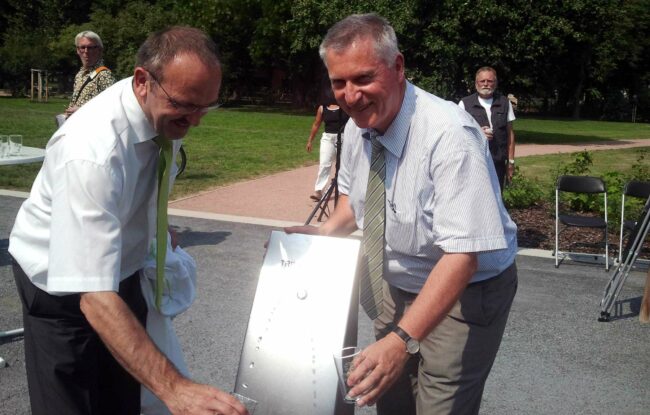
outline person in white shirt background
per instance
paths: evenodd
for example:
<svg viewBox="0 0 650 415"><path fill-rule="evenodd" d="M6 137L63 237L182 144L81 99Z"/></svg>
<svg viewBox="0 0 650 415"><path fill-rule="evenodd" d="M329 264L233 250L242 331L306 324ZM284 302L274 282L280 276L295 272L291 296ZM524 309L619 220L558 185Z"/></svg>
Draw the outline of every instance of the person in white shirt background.
<svg viewBox="0 0 650 415"><path fill-rule="evenodd" d="M458 105L472 115L480 125L489 142L490 151L492 156L499 181L502 191L506 181L510 182L514 173L515 161L515 136L513 125L515 117L511 101L497 91L498 83L496 70L488 65L478 69L475 76L475 87L477 92L462 99Z"/></svg>

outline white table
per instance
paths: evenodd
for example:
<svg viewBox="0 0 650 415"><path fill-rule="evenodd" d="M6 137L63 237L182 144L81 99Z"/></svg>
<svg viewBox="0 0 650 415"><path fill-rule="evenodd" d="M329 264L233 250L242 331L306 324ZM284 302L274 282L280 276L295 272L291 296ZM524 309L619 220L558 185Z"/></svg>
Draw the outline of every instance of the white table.
<svg viewBox="0 0 650 415"><path fill-rule="evenodd" d="M16 155L11 155L0 158L0 166L5 165L14 165L32 163L40 162L44 161L45 153L44 149L31 147L22 146L20 154ZM0 331L0 340L6 341L10 341L16 338L22 337L25 331L21 328L19 329L4 331ZM0 356L0 368L6 367L7 363Z"/></svg>
<svg viewBox="0 0 650 415"><path fill-rule="evenodd" d="M41 162L44 160L45 150L40 148L22 146L20 154L16 155L9 155L5 157L0 158L0 165L11 165L32 163Z"/></svg>

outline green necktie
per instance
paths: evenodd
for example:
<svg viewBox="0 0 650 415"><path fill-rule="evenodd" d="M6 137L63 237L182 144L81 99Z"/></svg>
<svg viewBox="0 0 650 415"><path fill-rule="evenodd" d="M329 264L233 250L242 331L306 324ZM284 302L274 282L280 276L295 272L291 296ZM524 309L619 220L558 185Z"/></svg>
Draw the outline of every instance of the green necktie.
<svg viewBox="0 0 650 415"><path fill-rule="evenodd" d="M164 282L167 242L168 222L167 209L169 188L170 170L172 155L172 148L171 141L165 138L158 136L153 140L160 148L160 155L158 165L158 187L157 212L156 253L156 267L157 277L155 294L156 308L160 311Z"/></svg>
<svg viewBox="0 0 650 415"><path fill-rule="evenodd" d="M375 320L382 311L383 303L382 285L384 268L385 226L385 165L384 148L376 137L376 133L373 131L369 134L372 145L371 162L365 201L363 237L364 255L362 259L362 270L360 282L360 302L370 318Z"/></svg>

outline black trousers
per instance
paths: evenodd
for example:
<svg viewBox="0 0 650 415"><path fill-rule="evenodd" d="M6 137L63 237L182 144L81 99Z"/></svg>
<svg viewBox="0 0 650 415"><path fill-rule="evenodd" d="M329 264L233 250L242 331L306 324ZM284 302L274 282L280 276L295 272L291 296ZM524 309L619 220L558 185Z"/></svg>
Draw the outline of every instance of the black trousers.
<svg viewBox="0 0 650 415"><path fill-rule="evenodd" d="M13 271L16 284L23 306L25 360L32 415L116 414L133 415L140 414L140 385L112 356L80 310L80 294L60 296L51 295L35 286L17 263L13 260ZM141 292L138 274L136 273L120 283L119 294L144 326L146 322L147 307Z"/></svg>

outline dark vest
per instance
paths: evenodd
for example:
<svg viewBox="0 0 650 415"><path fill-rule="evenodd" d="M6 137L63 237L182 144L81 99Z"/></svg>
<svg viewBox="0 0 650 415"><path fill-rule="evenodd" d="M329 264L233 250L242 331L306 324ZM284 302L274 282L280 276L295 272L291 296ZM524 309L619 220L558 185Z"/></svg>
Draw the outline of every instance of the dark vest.
<svg viewBox="0 0 650 415"><path fill-rule="evenodd" d="M493 160L501 162L508 158L508 144L507 121L509 105L508 99L496 91L493 96L493 102L491 108L491 117L493 133L493 139L489 141L489 147ZM485 110L478 101L478 93L475 93L462 99L466 111L472 115L481 127L490 125Z"/></svg>

